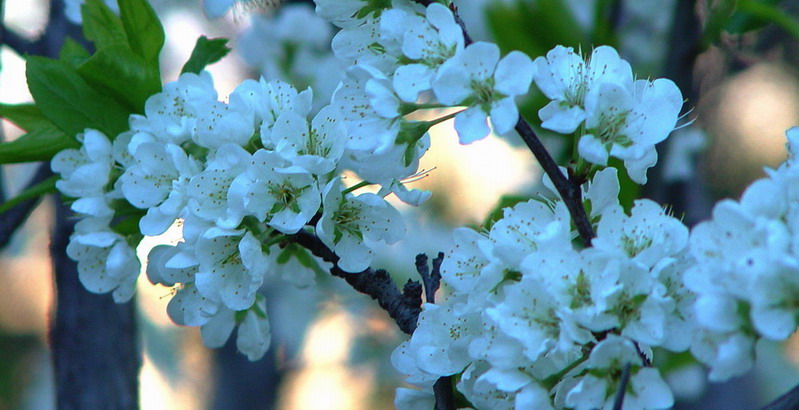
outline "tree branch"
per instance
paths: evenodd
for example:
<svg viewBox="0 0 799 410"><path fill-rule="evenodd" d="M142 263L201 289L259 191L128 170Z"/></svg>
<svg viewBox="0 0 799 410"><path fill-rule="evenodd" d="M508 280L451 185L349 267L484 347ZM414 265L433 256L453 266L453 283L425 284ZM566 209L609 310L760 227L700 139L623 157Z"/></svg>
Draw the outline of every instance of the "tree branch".
<svg viewBox="0 0 799 410"><path fill-rule="evenodd" d="M400 292L387 272L381 269L377 270L369 268L359 273L349 273L340 269L337 264L339 257L323 243L317 236L301 229L294 237L296 242L307 249L313 254L334 265L330 272L335 276L342 278L357 291L365 294L376 300L381 307L393 318L402 332L411 335L416 327L419 314L421 310L421 303L422 285L418 282L408 281Z"/></svg>
<svg viewBox="0 0 799 410"><path fill-rule="evenodd" d="M613 410L622 410L623 403L625 395L629 382L631 370L631 363L627 362L624 366L618 388L615 395L614 399Z"/></svg>
<svg viewBox="0 0 799 410"><path fill-rule="evenodd" d="M520 115L519 120L515 128L551 180L556 189L566 205L585 246L590 246L592 238L595 236L593 229L582 202L582 193L579 184L567 179L526 120Z"/></svg>
<svg viewBox="0 0 799 410"><path fill-rule="evenodd" d="M764 406L761 410L786 410L795 409L799 408L799 385L798 385L775 400Z"/></svg>
<svg viewBox="0 0 799 410"><path fill-rule="evenodd" d="M33 42L22 37L13 31L9 30L3 25L1 30L0 28L0 33L2 33L2 37L0 37L0 45L4 44L16 52L19 56L32 55L41 55L43 50L42 49L41 42L37 41Z"/></svg>

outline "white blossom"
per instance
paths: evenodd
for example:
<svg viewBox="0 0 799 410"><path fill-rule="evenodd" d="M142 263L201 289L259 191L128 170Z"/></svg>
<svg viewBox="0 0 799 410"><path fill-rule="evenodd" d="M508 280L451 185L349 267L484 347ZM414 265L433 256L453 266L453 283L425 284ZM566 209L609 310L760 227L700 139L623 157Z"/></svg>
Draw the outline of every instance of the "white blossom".
<svg viewBox="0 0 799 410"><path fill-rule="evenodd" d="M514 98L527 92L533 75L533 66L528 56L515 50L500 60L498 47L493 43L477 42L466 47L464 51L443 65L433 83L433 90L439 102L448 105L464 105L469 108L455 116L455 128L463 145L483 138L490 133L486 117L491 116L491 123L498 134L508 133L517 123L519 115Z"/></svg>
<svg viewBox="0 0 799 410"><path fill-rule="evenodd" d="M343 195L341 182L337 179L333 179L325 188L323 194L323 214L316 226L316 233L321 240L340 257L338 267L347 272L358 273L369 267L373 257L373 251L364 239L375 241L383 240L387 243L393 243L401 239L405 232L405 228L400 213L382 198L374 194L368 193L355 197L349 194Z"/></svg>

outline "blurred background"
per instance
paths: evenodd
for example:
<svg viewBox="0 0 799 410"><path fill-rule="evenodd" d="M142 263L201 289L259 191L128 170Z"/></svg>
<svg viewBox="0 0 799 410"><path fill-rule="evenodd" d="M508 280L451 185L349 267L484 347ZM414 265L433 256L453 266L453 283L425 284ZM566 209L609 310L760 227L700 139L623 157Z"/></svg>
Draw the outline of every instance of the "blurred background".
<svg viewBox="0 0 799 410"><path fill-rule="evenodd" d="M738 196L747 184L763 175L763 166L777 166L786 157L784 131L799 122L799 23L799 1L764 1L788 18L777 24L765 17L732 19L711 38L674 23L686 19L680 4L690 2L700 25L708 26L716 2L664 0L572 0L464 0L457 3L474 38L494 40L507 52L517 48L536 58L558 43L588 50L593 46L612 43L630 61L639 77L669 76L679 83L687 100L685 123L695 122L681 129L659 150L661 164L650 172L650 185L642 193L671 205L690 222L706 218L711 203L720 198ZM143 359L140 380L140 404L143 409L258 408L301 409L392 409L394 389L403 382L390 363L390 352L404 337L384 312L366 296L358 294L337 278L320 275L315 287L300 289L283 282L264 284L273 334L271 353L252 365L230 345L218 352L203 347L197 329L176 327L165 314L170 290L152 285L141 275L136 306ZM198 36L231 38L234 52L221 62L209 67L222 99L244 78L278 77L314 87L318 102L328 98L342 72L326 50L334 29L310 18L310 5L296 2L288 9L236 7L222 19L208 20L197 0L151 0L166 28L167 40L161 62L165 83L176 79ZM398 284L416 276L412 263L417 252L434 255L449 248L451 228L464 225L480 226L504 195L506 205L539 192L541 173L532 156L514 136L488 138L465 147L458 144L449 122L432 129L432 146L420 167L431 171L413 186L433 191L432 200L416 210L396 203L405 214L409 235L399 244L379 250L375 266L389 269ZM0 409L55 409L55 395L48 341L48 323L54 312L53 268L48 248L53 227L53 202L43 201L0 254L0 398ZM799 382L799 338L784 345L759 345L761 361L752 374L710 391L710 395L726 395L744 408L767 402ZM7 2L3 22L8 29L30 40L36 39L46 28L50 6L48 0ZM25 60L5 46L0 51L0 103L32 102L25 84ZM685 366L674 371L670 379L685 408L706 406L701 368ZM8 198L20 190L35 171L36 165L2 166L2 188ZM523 106L526 118L535 119L544 99L533 91ZM177 240L168 233L162 237L145 239L138 251L142 261L155 244ZM571 151L567 143L544 133L545 141L557 155ZM22 131L3 121L2 134L5 141L18 137ZM312 50L301 58L285 50L298 45Z"/></svg>

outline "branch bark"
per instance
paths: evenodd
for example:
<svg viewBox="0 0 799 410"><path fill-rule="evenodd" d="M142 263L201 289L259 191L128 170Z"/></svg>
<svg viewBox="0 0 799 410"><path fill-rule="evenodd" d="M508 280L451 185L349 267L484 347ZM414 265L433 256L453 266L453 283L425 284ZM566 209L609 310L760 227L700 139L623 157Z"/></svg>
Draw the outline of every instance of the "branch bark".
<svg viewBox="0 0 799 410"><path fill-rule="evenodd" d="M400 292L387 272L381 269L377 270L370 268L359 273L349 273L340 269L337 264L339 257L314 235L301 229L294 237L296 242L310 251L316 256L334 265L330 271L332 275L342 278L354 289L371 297L393 318L402 332L411 335L416 327L419 313L421 312L421 305L422 285L418 282L408 281Z"/></svg>

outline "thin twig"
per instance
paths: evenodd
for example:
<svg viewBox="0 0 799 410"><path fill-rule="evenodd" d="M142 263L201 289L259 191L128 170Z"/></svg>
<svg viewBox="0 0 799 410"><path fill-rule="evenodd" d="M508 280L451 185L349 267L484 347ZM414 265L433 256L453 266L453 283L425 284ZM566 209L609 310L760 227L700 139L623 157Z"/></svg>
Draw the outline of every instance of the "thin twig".
<svg viewBox="0 0 799 410"><path fill-rule="evenodd" d="M435 303L435 292L439 289L441 278L440 267L444 257L443 253L439 252L437 256L433 261L433 268L431 272L428 266L428 256L425 254L418 254L416 257L416 267L417 271L421 277L426 297L426 301L429 303Z"/></svg>
<svg viewBox="0 0 799 410"><path fill-rule="evenodd" d="M788 410L795 409L799 408L799 385L798 385L778 398L764 406L761 410Z"/></svg>
<svg viewBox="0 0 799 410"><path fill-rule="evenodd" d="M579 185L567 179L526 120L520 116L515 128L551 180L567 207L585 246L590 246L591 240L594 236L593 229L582 202L582 193Z"/></svg>
<svg viewBox="0 0 799 410"><path fill-rule="evenodd" d="M2 34L2 38L0 38L0 45L5 44L20 56L31 55L42 55L42 49L40 41L31 41L24 38L15 32L7 29L4 25L0 30Z"/></svg>
<svg viewBox="0 0 799 410"><path fill-rule="evenodd" d="M418 282L408 281L400 292L387 272L381 269L377 270L369 268L359 273L349 273L340 269L337 264L339 257L331 250L314 234L301 230L294 237L297 243L309 250L316 256L334 265L330 272L335 276L341 277L354 289L369 296L377 301L380 306L394 319L401 331L407 334L412 334L416 327L419 314L421 310L421 303L422 285Z"/></svg>
<svg viewBox="0 0 799 410"><path fill-rule="evenodd" d="M628 361L624 366L618 388L614 400L613 410L622 410L623 403L625 395L629 382L631 369L631 365Z"/></svg>

